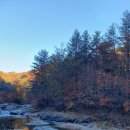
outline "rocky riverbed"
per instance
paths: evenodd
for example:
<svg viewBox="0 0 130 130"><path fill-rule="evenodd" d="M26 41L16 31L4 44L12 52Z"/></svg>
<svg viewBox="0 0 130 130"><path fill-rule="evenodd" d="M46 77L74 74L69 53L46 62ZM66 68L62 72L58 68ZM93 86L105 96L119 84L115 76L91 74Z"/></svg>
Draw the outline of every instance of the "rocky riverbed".
<svg viewBox="0 0 130 130"><path fill-rule="evenodd" d="M1 104L0 107L0 129L3 130L46 130L105 130L103 129L110 130L130 130L129 126L125 127L121 124L122 123L114 125L114 123L110 123L109 121L104 118L105 119L101 121L97 120L97 118L93 116L88 115L79 113L65 112L57 112L53 110L45 109L47 110L38 111L37 109L37 111L32 108L31 105L25 104L27 105L8 104Z"/></svg>

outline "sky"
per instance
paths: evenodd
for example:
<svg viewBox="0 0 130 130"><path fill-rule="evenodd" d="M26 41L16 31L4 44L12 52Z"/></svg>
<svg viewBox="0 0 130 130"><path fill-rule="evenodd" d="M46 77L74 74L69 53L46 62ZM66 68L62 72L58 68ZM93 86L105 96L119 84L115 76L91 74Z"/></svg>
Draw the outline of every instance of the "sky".
<svg viewBox="0 0 130 130"><path fill-rule="evenodd" d="M73 32L76 28L81 32L87 29L91 35L95 30L100 30L104 33L109 26L114 22L121 24L121 18L124 11L129 9L130 5L130 0L0 0L0 71L10 72L13 71L19 72L23 72L31 70L32 63L34 60L34 56L42 49L49 50L50 54L54 52L56 46L59 47L63 44L66 44L70 38Z"/></svg>

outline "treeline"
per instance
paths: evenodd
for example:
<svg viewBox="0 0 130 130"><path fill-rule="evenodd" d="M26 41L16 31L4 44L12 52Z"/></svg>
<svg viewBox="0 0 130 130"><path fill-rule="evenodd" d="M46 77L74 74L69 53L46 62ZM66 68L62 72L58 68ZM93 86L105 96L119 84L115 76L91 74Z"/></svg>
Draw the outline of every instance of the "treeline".
<svg viewBox="0 0 130 130"><path fill-rule="evenodd" d="M95 31L94 35L90 35L86 29L82 34L76 29L67 44L66 48L58 49L49 57L47 50L41 50L35 57L35 61L33 64L33 73L35 77L32 82L32 88L29 95L31 103L36 107L42 108L47 107L53 107L59 110L81 110L96 108L96 109L104 107L108 108L112 110L119 110L129 111L130 105L130 11L125 11L123 15L121 20L122 24L118 25L113 23L108 29L103 36L100 31Z"/></svg>
<svg viewBox="0 0 130 130"><path fill-rule="evenodd" d="M0 79L0 103L11 102L15 102L16 96L15 97L16 92L15 88L9 83L4 82L4 80Z"/></svg>
<svg viewBox="0 0 130 130"><path fill-rule="evenodd" d="M31 85L29 81L32 79L33 75L32 76L31 72L23 72L19 73L15 72L4 72L0 71L0 78L4 80L5 82L10 83L15 86L17 87L21 87L26 88L31 87Z"/></svg>
<svg viewBox="0 0 130 130"><path fill-rule="evenodd" d="M1 71L0 74L0 103L11 102L20 103L24 103L26 99L26 95L27 91L31 86L30 81L31 80L33 76L32 76L31 72L21 72L23 73L10 72L6 73Z"/></svg>

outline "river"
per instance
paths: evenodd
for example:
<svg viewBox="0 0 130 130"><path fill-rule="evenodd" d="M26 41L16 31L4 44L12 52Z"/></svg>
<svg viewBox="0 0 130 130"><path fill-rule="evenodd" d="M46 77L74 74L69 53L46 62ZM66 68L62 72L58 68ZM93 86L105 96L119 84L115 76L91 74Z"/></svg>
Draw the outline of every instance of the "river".
<svg viewBox="0 0 130 130"><path fill-rule="evenodd" d="M84 115L86 116L81 116L73 114L60 112L36 112L32 111L32 107L31 106L27 104L28 105L7 104L1 104L0 107L0 130L127 130L126 129L118 128L111 126L109 126L106 122L102 122L98 123L91 117ZM127 129L128 130L130 130L130 129Z"/></svg>

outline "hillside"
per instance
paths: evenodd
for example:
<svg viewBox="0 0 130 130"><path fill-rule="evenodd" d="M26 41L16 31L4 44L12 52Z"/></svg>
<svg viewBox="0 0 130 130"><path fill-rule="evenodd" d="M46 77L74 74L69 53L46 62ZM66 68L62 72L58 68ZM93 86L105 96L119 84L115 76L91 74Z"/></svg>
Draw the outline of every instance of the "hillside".
<svg viewBox="0 0 130 130"><path fill-rule="evenodd" d="M7 72L0 72L0 102L4 103L5 102L15 102L20 103L24 102L26 95L27 88L28 90L31 87L30 82L31 79L32 81L32 76L31 72L25 72L21 73L11 72L5 73Z"/></svg>

